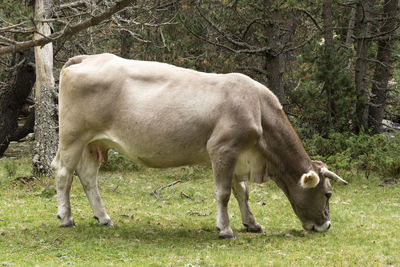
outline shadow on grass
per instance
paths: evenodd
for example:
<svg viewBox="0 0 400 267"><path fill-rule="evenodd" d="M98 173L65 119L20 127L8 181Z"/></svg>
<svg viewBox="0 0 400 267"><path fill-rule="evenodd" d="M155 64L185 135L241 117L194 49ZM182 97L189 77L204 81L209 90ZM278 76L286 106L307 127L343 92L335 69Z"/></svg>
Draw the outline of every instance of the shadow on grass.
<svg viewBox="0 0 400 267"><path fill-rule="evenodd" d="M288 241L292 239L313 238L318 236L318 234L295 229L287 230L287 229L282 232L271 232L265 231L262 233L249 233L243 228L234 230L237 237L235 241L227 240L219 239L217 230L213 227L185 227L177 224L169 226L138 224L130 224L116 225L112 227L107 227L96 224L94 222L76 226L75 228L64 228L58 227L49 235L63 236L75 242L95 243L99 240L112 243L116 242L139 243L157 243L157 246L166 248L172 244L176 247L184 247L188 245L197 245L208 244L218 242L222 242L234 245L236 241L243 242L250 239L255 239L260 240L264 239L271 243L278 243L284 241ZM38 227L37 232L46 232L46 229L39 229Z"/></svg>

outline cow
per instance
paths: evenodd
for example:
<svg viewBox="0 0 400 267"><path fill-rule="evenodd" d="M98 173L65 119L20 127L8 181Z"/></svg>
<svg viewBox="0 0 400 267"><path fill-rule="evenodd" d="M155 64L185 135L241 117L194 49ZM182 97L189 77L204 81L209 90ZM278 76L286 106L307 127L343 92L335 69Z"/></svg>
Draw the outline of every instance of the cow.
<svg viewBox="0 0 400 267"><path fill-rule="evenodd" d="M285 194L304 229L320 232L328 230L330 226L329 199L332 193L329 178L343 184L348 183L331 171L321 161L312 161L304 149L298 136L293 129L276 96L262 84L245 75L237 73L224 74L206 73L157 62L128 60L108 53L96 55L83 55L70 58L61 70L59 92L59 140L58 149L52 165L55 174L58 204L58 217L64 227L76 226L71 216L70 193L73 174L77 173L92 208L94 217L102 225L113 226L112 222L103 205L97 185L97 173L102 160L107 158L108 149L113 148L135 162L152 168L165 168L199 164L212 166L217 212L216 224L220 238L235 239L230 225L227 207L232 190L239 205L242 221L248 232L262 232L263 228L255 219L248 204L249 194L248 181L260 183L271 178Z"/></svg>

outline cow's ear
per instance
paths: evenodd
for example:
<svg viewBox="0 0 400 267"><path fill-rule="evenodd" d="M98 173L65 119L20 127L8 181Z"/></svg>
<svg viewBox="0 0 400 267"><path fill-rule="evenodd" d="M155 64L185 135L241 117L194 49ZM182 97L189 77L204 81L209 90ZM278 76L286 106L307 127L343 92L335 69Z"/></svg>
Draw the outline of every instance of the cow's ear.
<svg viewBox="0 0 400 267"><path fill-rule="evenodd" d="M313 171L309 171L309 172L302 175L300 179L300 184L303 188L308 189L313 188L317 186L320 180L320 179L317 173Z"/></svg>

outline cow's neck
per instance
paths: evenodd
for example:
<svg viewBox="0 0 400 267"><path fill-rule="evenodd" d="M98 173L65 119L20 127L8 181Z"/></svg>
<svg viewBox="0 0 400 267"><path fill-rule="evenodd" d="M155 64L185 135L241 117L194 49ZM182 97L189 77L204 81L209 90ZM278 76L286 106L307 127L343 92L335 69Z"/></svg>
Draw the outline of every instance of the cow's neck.
<svg viewBox="0 0 400 267"><path fill-rule="evenodd" d="M273 176L274 180L280 180L288 186L290 186L298 183L301 176L311 170L312 166L311 160L303 147L299 138L288 120L286 115L281 110L281 118L275 121L273 125L270 125L269 130L265 131L264 135L267 145L267 159L270 163L274 173Z"/></svg>

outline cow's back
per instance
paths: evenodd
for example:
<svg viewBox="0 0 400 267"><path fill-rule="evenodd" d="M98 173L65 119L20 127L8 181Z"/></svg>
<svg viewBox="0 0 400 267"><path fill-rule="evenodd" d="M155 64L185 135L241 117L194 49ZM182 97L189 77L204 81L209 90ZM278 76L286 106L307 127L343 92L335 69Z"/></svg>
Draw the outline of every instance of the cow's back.
<svg viewBox="0 0 400 267"><path fill-rule="evenodd" d="M62 70L60 90L60 139L74 131L91 136L89 141L100 140L116 148L134 160L155 167L166 167L208 162L209 158L206 149L206 145L211 135L219 128L235 126L244 129L248 127L261 127L259 104L259 93L270 93L267 89L244 75L238 74L209 74L181 68L163 63L128 60L109 54L81 56Z"/></svg>

